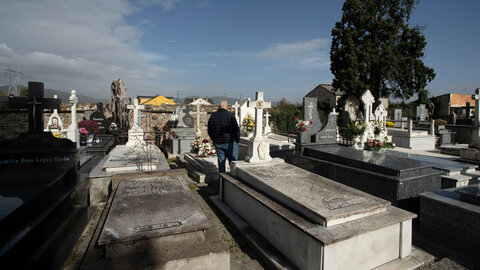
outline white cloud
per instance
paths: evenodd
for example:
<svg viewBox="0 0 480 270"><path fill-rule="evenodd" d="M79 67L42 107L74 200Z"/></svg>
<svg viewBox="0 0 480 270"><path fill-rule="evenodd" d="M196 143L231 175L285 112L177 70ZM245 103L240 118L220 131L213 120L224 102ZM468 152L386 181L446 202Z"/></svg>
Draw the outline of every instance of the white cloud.
<svg viewBox="0 0 480 270"><path fill-rule="evenodd" d="M171 72L165 68L155 65L149 62L167 59L163 55L138 51L137 46L140 42L142 30L126 22L124 17L138 10L126 0L111 0L107 1L85 0L32 0L26 1L4 0L0 9L0 31L2 37L0 41L0 69L4 69L8 64L22 69L21 83L25 84L29 81L34 80L44 81L46 87L61 90L76 89L82 95L102 96L109 97L111 81L117 78L122 78L127 83L127 89L142 90L158 87L158 82ZM132 96L138 94L130 92Z"/></svg>
<svg viewBox="0 0 480 270"><path fill-rule="evenodd" d="M151 61L160 61L167 60L168 58L167 56L154 53L143 52L139 52L139 55L145 59L146 60L150 62Z"/></svg>
<svg viewBox="0 0 480 270"><path fill-rule="evenodd" d="M174 7L178 4L182 2L182 0L140 0L139 2L144 5L149 6L160 6L164 12L174 9Z"/></svg>
<svg viewBox="0 0 480 270"><path fill-rule="evenodd" d="M327 47L328 43L328 39L317 38L309 41L299 41L292 43L280 43L274 44L270 46L266 49L258 54L258 56L273 59L296 57L315 52L319 50Z"/></svg>

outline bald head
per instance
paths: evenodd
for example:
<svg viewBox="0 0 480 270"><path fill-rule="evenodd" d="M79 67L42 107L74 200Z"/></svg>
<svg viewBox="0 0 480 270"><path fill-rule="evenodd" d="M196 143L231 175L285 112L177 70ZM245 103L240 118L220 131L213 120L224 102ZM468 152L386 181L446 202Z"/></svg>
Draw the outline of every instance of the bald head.
<svg viewBox="0 0 480 270"><path fill-rule="evenodd" d="M228 102L226 100L222 100L219 105L219 109L223 109L228 110Z"/></svg>

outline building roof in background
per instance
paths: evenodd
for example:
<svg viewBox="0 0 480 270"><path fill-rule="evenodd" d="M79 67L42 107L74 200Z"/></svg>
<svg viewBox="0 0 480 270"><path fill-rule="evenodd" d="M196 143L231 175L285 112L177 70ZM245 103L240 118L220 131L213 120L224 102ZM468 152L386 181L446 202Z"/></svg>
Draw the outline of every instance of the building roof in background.
<svg viewBox="0 0 480 270"><path fill-rule="evenodd" d="M316 92L320 91L321 90L325 90L330 92L336 96L341 96L345 94L345 92L340 90L335 90L332 85L326 84L320 84L304 96L308 97L313 96L317 96Z"/></svg>

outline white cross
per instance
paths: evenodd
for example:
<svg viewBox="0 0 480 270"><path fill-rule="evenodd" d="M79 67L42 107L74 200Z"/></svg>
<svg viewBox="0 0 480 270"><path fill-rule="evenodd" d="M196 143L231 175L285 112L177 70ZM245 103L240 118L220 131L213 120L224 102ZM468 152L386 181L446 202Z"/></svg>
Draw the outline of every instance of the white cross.
<svg viewBox="0 0 480 270"><path fill-rule="evenodd" d="M76 110L78 101L78 97L76 95L76 90L71 90L71 95L69 98L69 102L71 105L71 122L76 124Z"/></svg>
<svg viewBox="0 0 480 270"><path fill-rule="evenodd" d="M373 96L370 91L371 90L367 90L362 94L361 99L364 105L365 113L365 123L369 123L371 119L370 119L372 112L372 104L375 103L375 100Z"/></svg>
<svg viewBox="0 0 480 270"><path fill-rule="evenodd" d="M268 113L270 112L266 112L265 117L266 121L264 133L266 134L271 133L271 129L269 125L269 117L272 116Z"/></svg>
<svg viewBox="0 0 480 270"><path fill-rule="evenodd" d="M264 94L263 92L256 92L256 100L255 100L248 102L248 107L252 107L255 108L255 128L254 139L263 137L262 133L263 125L263 109L270 108L271 108L271 102L265 102L263 98Z"/></svg>
<svg viewBox="0 0 480 270"><path fill-rule="evenodd" d="M200 117L201 115L205 115L208 113L206 112L200 112L200 105L198 102L196 105L196 112L190 112L190 115L196 115L197 125L198 129L200 126Z"/></svg>
<svg viewBox="0 0 480 270"><path fill-rule="evenodd" d="M239 120L238 111L238 107L239 109L240 105L236 100L234 105L231 106L234 108L235 112L235 118L238 124L240 125Z"/></svg>
<svg viewBox="0 0 480 270"><path fill-rule="evenodd" d="M135 98L133 101L133 105L127 105L127 108L131 110L133 110L134 115L133 117L134 125L138 126L139 125L138 121L139 111L140 110L144 109L146 107L143 105L139 105L138 103L138 99Z"/></svg>

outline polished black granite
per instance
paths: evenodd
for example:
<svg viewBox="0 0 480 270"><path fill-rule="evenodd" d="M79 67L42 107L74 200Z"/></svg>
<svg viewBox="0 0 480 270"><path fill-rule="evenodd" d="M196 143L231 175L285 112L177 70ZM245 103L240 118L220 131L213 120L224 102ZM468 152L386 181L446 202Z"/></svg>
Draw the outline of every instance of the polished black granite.
<svg viewBox="0 0 480 270"><path fill-rule="evenodd" d="M480 184L473 184L475 185L471 185L464 187L459 188L454 191L460 194L460 200L480 206Z"/></svg>
<svg viewBox="0 0 480 270"><path fill-rule="evenodd" d="M314 146L310 147L306 147L303 154L304 156L311 157L359 168L387 175L396 176L402 178L411 177L415 175L429 173L432 169L432 165L424 162L412 159L399 157L389 153L389 151L381 152L359 150L342 146Z"/></svg>

